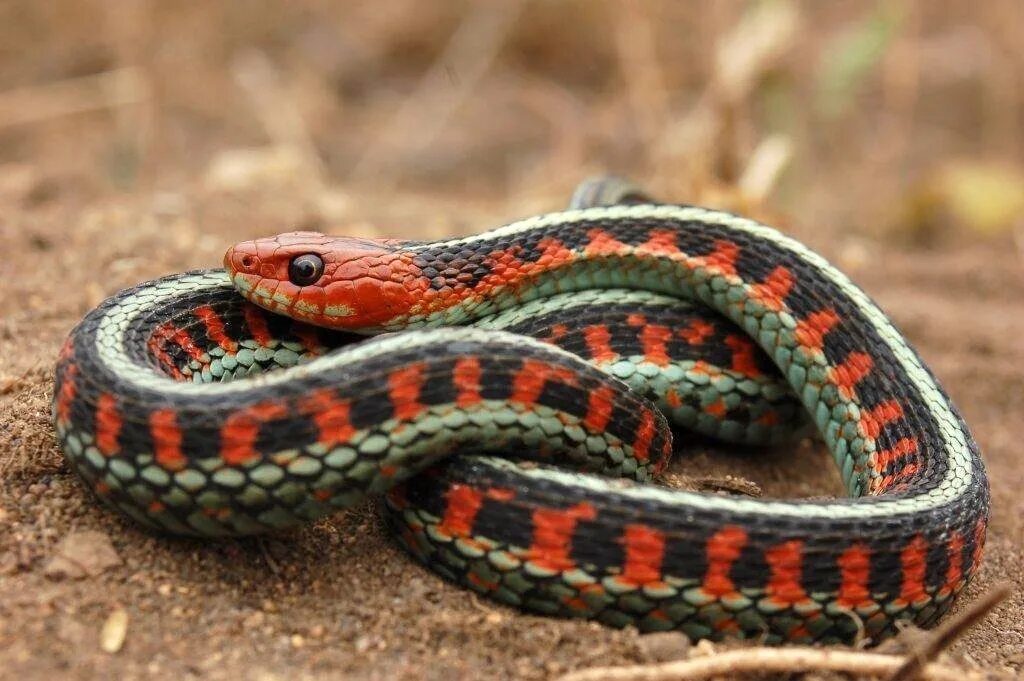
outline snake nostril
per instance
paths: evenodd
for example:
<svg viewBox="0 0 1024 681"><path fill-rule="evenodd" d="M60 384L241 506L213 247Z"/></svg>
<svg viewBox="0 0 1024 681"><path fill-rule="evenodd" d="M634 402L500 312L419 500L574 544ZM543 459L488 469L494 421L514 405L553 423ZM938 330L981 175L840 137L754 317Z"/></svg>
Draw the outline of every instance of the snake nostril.
<svg viewBox="0 0 1024 681"><path fill-rule="evenodd" d="M241 259L241 263L244 268L248 269L252 267L254 263L254 259L253 256L246 254Z"/></svg>

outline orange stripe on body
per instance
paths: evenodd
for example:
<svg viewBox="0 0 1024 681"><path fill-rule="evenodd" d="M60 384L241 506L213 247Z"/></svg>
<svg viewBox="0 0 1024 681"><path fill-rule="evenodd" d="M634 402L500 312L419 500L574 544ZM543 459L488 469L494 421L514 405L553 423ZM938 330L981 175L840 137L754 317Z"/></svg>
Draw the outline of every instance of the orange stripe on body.
<svg viewBox="0 0 1024 681"><path fill-rule="evenodd" d="M717 274L728 276L737 276L735 265L740 251L738 244L725 240L717 240L714 245L714 250L707 255L692 258L693 264L697 266L706 268Z"/></svg>
<svg viewBox="0 0 1024 681"><path fill-rule="evenodd" d="M869 354L861 352L851 352L842 363L831 368L829 372L830 379L839 389L841 395L846 399L852 399L854 395L854 389L857 384L866 377L873 367L873 361Z"/></svg>
<svg viewBox="0 0 1024 681"><path fill-rule="evenodd" d="M973 534L974 546L970 569L972 575L980 565L983 555L987 524L985 519L980 519L976 522Z"/></svg>
<svg viewBox="0 0 1024 681"><path fill-rule="evenodd" d="M964 541L962 535L958 532L954 531L947 543L947 548L948 564L945 577L945 581L939 593L947 594L957 590L962 582L963 577L962 566Z"/></svg>
<svg viewBox="0 0 1024 681"><path fill-rule="evenodd" d="M570 547L573 533L579 520L593 520L596 516L596 511L592 505L584 501L568 509L537 509L532 513L533 533L531 547L527 550L526 558L540 567L552 571L566 571L574 568L575 564L570 555Z"/></svg>
<svg viewBox="0 0 1024 681"><path fill-rule="evenodd" d="M837 562L840 569L841 581L837 596L837 602L841 607L855 608L869 605L873 603L868 586L870 571L870 549L860 544L855 544L843 552Z"/></svg>
<svg viewBox="0 0 1024 681"><path fill-rule="evenodd" d="M470 535L477 514L482 506L484 498L483 492L463 484L454 484L445 494L446 504L443 516L436 529L452 537L465 537Z"/></svg>
<svg viewBox="0 0 1024 681"><path fill-rule="evenodd" d="M96 446L103 455L110 456L118 451L118 440L123 423L116 399L111 393L101 393L97 401L95 424L95 438Z"/></svg>
<svg viewBox="0 0 1024 681"><path fill-rule="evenodd" d="M705 549L707 560L707 569L702 584L702 590L708 594L719 598L731 595L736 593L735 585L729 575L734 563L739 557L748 540L748 535L741 527L730 525L724 527L713 535L707 540Z"/></svg>
<svg viewBox="0 0 1024 681"><path fill-rule="evenodd" d="M221 428L221 458L229 465L243 464L258 457L255 446L261 425L270 421L287 417L289 411L279 402L262 402L238 410L228 416Z"/></svg>
<svg viewBox="0 0 1024 681"><path fill-rule="evenodd" d="M229 338L226 334L225 328L223 320L217 312L209 305L203 305L195 308L194 313L204 325L207 337L218 344L221 348L228 352L236 352L238 348L237 343Z"/></svg>
<svg viewBox="0 0 1024 681"><path fill-rule="evenodd" d="M903 417L903 408L897 400L889 400L879 404L872 409L862 412L859 430L865 437L877 440L883 427Z"/></svg>
<svg viewBox="0 0 1024 681"><path fill-rule="evenodd" d="M482 369L477 357L460 357L456 362L453 369L453 384L457 390L456 405L461 408L466 408L480 403L482 399L480 392Z"/></svg>
<svg viewBox="0 0 1024 681"><path fill-rule="evenodd" d="M627 324L640 328L639 339L645 360L660 367L669 364L669 356L667 350L667 342L673 338L673 331L666 326L649 323L644 315L634 313L627 316Z"/></svg>
<svg viewBox="0 0 1024 681"><path fill-rule="evenodd" d="M775 602L786 606L790 606L807 602L808 597L801 584L802 574L803 542L796 540L792 540L771 547L764 553L770 572L770 576L766 589L767 596Z"/></svg>
<svg viewBox="0 0 1024 681"><path fill-rule="evenodd" d="M665 545L665 537L662 532L641 524L631 524L626 526L620 542L624 545L625 556L620 580L638 586L661 584Z"/></svg>
<svg viewBox="0 0 1024 681"><path fill-rule="evenodd" d="M771 310L778 311L784 308L784 301L791 291L794 281L792 272L787 267L779 266L770 272L763 283L755 284L750 287L751 297L760 302Z"/></svg>
<svg viewBox="0 0 1024 681"><path fill-rule="evenodd" d="M76 394L76 379L79 371L77 365L69 363L63 369L61 388L58 394L56 408L58 420L62 423L68 423L70 420L70 410Z"/></svg>
<svg viewBox="0 0 1024 681"><path fill-rule="evenodd" d="M394 407L395 417L401 420L412 420L427 407L419 401L424 379L423 373L426 364L419 362L392 371L387 378L390 399Z"/></svg>
<svg viewBox="0 0 1024 681"><path fill-rule="evenodd" d="M907 603L914 603L928 598L924 584L926 569L927 544L922 535L918 534L902 549L900 559L901 563L902 577L901 592L898 600Z"/></svg>
<svg viewBox="0 0 1024 681"><path fill-rule="evenodd" d="M538 240L537 247L540 252L540 256L536 262L536 265L544 269L550 269L572 261L575 257L572 251L566 247L562 241L552 237L546 237Z"/></svg>
<svg viewBox="0 0 1024 681"><path fill-rule="evenodd" d="M610 343L611 335L607 326L602 324L590 325L583 329L583 335L587 348L591 355L591 359L596 362L608 362L615 361L619 355L613 351Z"/></svg>
<svg viewBox="0 0 1024 681"><path fill-rule="evenodd" d="M173 409L157 409L150 413L148 421L149 430L153 441L155 461L162 467L167 470L177 471L184 467L186 460L181 448L183 438L183 434L177 422L176 413Z"/></svg>
<svg viewBox="0 0 1024 681"><path fill-rule="evenodd" d="M691 345L701 345L714 333L714 327L709 323L700 319L690 321L686 328L677 330L678 335Z"/></svg>
<svg viewBox="0 0 1024 681"><path fill-rule="evenodd" d="M246 304L243 309L243 312L248 330L252 337L259 345L264 346L269 345L273 338L269 330L266 319L262 310L253 304Z"/></svg>
<svg viewBox="0 0 1024 681"><path fill-rule="evenodd" d="M636 250L646 252L657 254L670 255L681 254L677 244L677 234L671 230L653 229L649 234L648 240L636 247Z"/></svg>
<svg viewBox="0 0 1024 681"><path fill-rule="evenodd" d="M294 321L291 326L291 333L297 338L307 352L314 355L319 354L321 345L318 328L314 326Z"/></svg>
<svg viewBox="0 0 1024 681"><path fill-rule="evenodd" d="M589 256L618 254L627 251L631 250L629 246L614 238L609 232L599 229L592 229L587 232L587 236L589 241L584 250L585 254Z"/></svg>
<svg viewBox="0 0 1024 681"><path fill-rule="evenodd" d="M611 418L614 405L614 392L608 385L602 385L589 394L587 411L583 421L584 425L591 431L597 433L603 432Z"/></svg>
<svg viewBox="0 0 1024 681"><path fill-rule="evenodd" d="M326 446L331 447L348 442L357 431L350 422L350 401L337 398L333 389L323 388L314 391L304 398L300 404L300 408L303 414L311 417L318 430L318 442Z"/></svg>
<svg viewBox="0 0 1024 681"><path fill-rule="evenodd" d="M550 380L557 380L571 385L575 383L576 374L568 368L555 366L542 361L529 359L524 361L521 369L514 376L512 394L509 401L532 407L539 398L546 383Z"/></svg>
<svg viewBox="0 0 1024 681"><path fill-rule="evenodd" d="M745 376L752 377L760 376L762 372L757 365L755 357L756 347L748 337L730 333L724 340L726 346L732 351L731 364L731 369Z"/></svg>
<svg viewBox="0 0 1024 681"><path fill-rule="evenodd" d="M650 455L650 447L656 432L654 415L649 409L645 409L641 415L641 419L636 432L636 438L633 444L633 454L636 459L641 462L648 462Z"/></svg>
<svg viewBox="0 0 1024 681"><path fill-rule="evenodd" d="M891 447L878 453L876 456L877 466L879 471L883 470L898 460L915 453L918 451L918 442L916 438L912 437L907 437L899 440Z"/></svg>
<svg viewBox="0 0 1024 681"><path fill-rule="evenodd" d="M821 350L824 343L824 337L841 321L837 312L831 309L823 309L812 313L798 322L794 332L796 340L801 346L815 350Z"/></svg>

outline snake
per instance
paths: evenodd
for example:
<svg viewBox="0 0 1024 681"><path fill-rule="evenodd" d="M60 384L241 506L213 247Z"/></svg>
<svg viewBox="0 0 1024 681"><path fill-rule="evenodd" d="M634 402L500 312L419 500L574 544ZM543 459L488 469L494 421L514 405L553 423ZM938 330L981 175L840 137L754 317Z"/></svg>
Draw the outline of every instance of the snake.
<svg viewBox="0 0 1024 681"><path fill-rule="evenodd" d="M980 566L989 512L989 486L977 445L960 413L908 341L870 298L827 260L787 235L748 218L702 207L654 202L625 183L595 182L581 186L568 210L531 217L473 235L424 242L293 232L234 244L224 255L224 268L177 273L121 291L87 314L69 335L56 364L53 417L60 447L74 472L102 502L149 529L182 536L227 537L282 531L382 495L385 521L408 554L450 581L525 611L650 631L677 630L694 640L739 637L770 643L876 642L894 634L903 621L929 627L948 611ZM835 462L847 496L783 499L705 493L670 487L662 479L677 440L710 436L748 448L789 441L814 432Z"/></svg>

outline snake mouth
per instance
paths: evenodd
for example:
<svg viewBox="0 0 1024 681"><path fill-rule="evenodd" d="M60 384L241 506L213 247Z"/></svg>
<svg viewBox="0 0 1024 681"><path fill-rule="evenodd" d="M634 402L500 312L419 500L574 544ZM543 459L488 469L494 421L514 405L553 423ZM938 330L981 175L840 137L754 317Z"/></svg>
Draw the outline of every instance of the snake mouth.
<svg viewBox="0 0 1024 681"><path fill-rule="evenodd" d="M273 312L295 317L319 326L332 326L332 321L353 316L357 313L352 307L338 303L327 304L322 306L299 297L294 297L266 286L266 279L258 275L229 270L228 275L233 285L240 294L251 303Z"/></svg>

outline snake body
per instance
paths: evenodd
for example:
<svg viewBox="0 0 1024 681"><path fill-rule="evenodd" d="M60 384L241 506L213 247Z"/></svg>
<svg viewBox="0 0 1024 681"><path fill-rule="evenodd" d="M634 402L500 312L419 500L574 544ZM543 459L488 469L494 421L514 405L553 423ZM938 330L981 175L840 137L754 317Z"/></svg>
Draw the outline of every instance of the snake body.
<svg viewBox="0 0 1024 681"><path fill-rule="evenodd" d="M594 618L608 625L681 630L692 638L757 637L768 642L878 640L893 633L898 619L929 625L946 611L979 566L988 514L989 484L968 427L917 354L871 300L826 260L771 228L741 217L695 207L639 204L595 207L539 216L477 235L437 242L378 241L298 233L238 244L225 255L225 268L174 275L121 292L93 310L71 334L57 364L53 414L62 449L85 483L113 507L147 526L188 535L241 535L295 525L386 492L387 519L408 552L446 577L500 601L544 614ZM669 421L738 442L775 442L800 423L804 410L836 461L850 498L790 501L709 495L644 484L665 467L673 447ZM355 343L352 331L378 336Z"/></svg>

